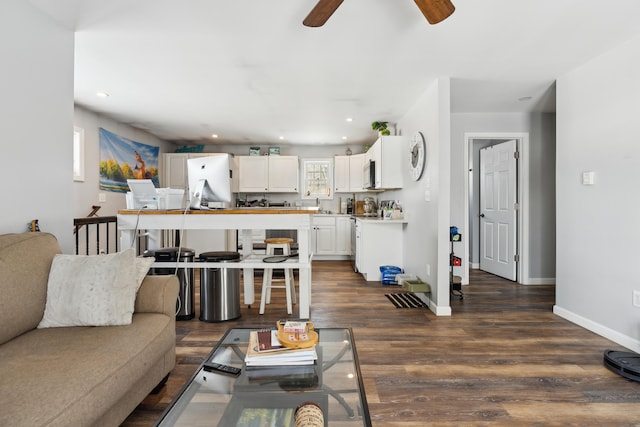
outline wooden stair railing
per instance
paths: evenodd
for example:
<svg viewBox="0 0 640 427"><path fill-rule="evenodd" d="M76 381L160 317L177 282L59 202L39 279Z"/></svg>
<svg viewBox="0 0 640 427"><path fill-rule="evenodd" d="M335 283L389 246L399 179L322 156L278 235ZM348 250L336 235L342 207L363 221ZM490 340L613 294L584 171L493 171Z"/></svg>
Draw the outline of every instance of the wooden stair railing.
<svg viewBox="0 0 640 427"><path fill-rule="evenodd" d="M86 255L90 255L90 250L92 237L95 242L96 254L105 253L118 252L117 224L117 216L107 216L101 217L96 215L101 206L92 206L92 210L86 218L74 218L74 229L76 248L76 254L80 253L80 235L79 231L85 226L84 250ZM102 228L104 228L105 241L103 246L101 241L101 224L105 224ZM115 249L112 251L112 242Z"/></svg>

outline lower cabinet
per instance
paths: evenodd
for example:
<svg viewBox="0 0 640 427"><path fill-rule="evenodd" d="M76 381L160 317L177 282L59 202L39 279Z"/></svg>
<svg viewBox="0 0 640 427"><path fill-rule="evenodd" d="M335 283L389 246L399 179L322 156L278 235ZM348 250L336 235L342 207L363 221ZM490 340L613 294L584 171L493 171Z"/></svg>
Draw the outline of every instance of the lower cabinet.
<svg viewBox="0 0 640 427"><path fill-rule="evenodd" d="M351 251L351 235L349 217L344 215L340 216L332 215L314 215L312 220L311 239L311 244L314 254L314 259L340 259L350 255Z"/></svg>
<svg viewBox="0 0 640 427"><path fill-rule="evenodd" d="M356 219L357 232L356 247L356 265L357 271L361 273L366 281L381 281L380 265L394 265L402 268L403 252L403 241L402 237L403 229L403 223L399 221L373 220L366 220Z"/></svg>
<svg viewBox="0 0 640 427"><path fill-rule="evenodd" d="M336 254L348 256L351 255L351 222L350 217L346 216L337 216L336 219L336 233L335 250Z"/></svg>

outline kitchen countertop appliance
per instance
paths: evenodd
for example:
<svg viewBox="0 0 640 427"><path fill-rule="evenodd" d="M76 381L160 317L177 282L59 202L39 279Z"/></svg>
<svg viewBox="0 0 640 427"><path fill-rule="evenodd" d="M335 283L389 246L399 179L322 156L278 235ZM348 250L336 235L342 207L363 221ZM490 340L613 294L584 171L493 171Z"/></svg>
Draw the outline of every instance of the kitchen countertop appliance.
<svg viewBox="0 0 640 427"><path fill-rule="evenodd" d="M377 216L377 208L375 200L371 197L366 197L364 200L364 216L370 216L372 217Z"/></svg>

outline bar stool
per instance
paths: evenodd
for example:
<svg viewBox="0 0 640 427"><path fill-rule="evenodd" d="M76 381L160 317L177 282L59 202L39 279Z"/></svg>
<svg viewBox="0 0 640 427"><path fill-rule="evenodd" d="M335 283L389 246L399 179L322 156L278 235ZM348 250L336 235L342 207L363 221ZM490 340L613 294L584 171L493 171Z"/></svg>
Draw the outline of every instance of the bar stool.
<svg viewBox="0 0 640 427"><path fill-rule="evenodd" d="M272 284L273 280L273 268L265 268L263 274L263 281L261 295L261 300L259 314L264 314L265 308L265 304L270 304L271 298L271 288L284 288L286 292L287 308L287 313L292 315L292 300L295 304L296 298L293 269L289 268L284 268L284 273L285 277L283 286L275 286ZM294 240L290 238L269 238L264 240L266 247L266 256L275 255L276 250L281 250L283 255L290 255L290 245Z"/></svg>

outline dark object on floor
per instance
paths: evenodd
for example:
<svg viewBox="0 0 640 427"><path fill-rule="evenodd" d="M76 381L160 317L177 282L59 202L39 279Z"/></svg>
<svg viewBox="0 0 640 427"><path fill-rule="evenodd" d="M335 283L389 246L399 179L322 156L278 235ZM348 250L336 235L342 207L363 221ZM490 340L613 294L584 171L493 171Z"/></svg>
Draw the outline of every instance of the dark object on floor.
<svg viewBox="0 0 640 427"><path fill-rule="evenodd" d="M428 306L413 293L407 292L403 293L398 293L384 294L397 308L427 308Z"/></svg>
<svg viewBox="0 0 640 427"><path fill-rule="evenodd" d="M628 379L635 381L640 381L640 355L635 353L610 350L606 350L604 353L604 365L612 371Z"/></svg>
<svg viewBox="0 0 640 427"><path fill-rule="evenodd" d="M268 256L262 259L263 262L268 263L278 263L283 262L290 258L293 258L298 257L298 253L292 253L294 254L284 255L274 255Z"/></svg>

